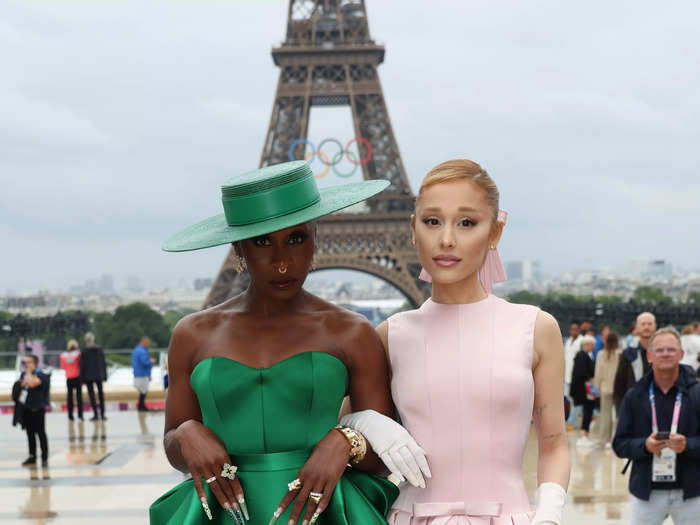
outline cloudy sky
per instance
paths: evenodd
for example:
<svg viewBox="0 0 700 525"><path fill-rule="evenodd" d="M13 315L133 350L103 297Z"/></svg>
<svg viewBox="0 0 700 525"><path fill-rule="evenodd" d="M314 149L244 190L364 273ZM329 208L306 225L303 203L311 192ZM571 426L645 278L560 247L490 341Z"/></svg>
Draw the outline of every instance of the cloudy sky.
<svg viewBox="0 0 700 525"><path fill-rule="evenodd" d="M500 247L503 259L539 259L548 274L582 268L617 267L634 258L664 258L681 267L700 267L700 244L697 230L700 202L700 35L696 29L700 9L695 2L598 2L451 0L367 0L372 36L388 49L380 74L394 129L413 188L430 167L451 157L469 157L485 166L497 182L510 219ZM257 167L279 74L270 57L271 46L283 40L287 0L152 1L130 0L4 0L0 5L0 262L0 291L63 287L107 272L120 282L132 273L153 284L215 275L227 251L225 247L182 254L163 254L159 244L174 231L220 211L219 186L227 177ZM352 137L351 117L347 108L313 108L309 136L315 141L334 135L344 142Z"/></svg>

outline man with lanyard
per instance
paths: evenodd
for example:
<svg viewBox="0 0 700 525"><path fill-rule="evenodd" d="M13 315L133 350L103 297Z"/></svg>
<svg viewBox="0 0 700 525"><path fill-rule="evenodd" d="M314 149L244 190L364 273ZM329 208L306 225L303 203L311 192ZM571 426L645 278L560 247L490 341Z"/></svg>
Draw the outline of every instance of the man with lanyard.
<svg viewBox="0 0 700 525"><path fill-rule="evenodd" d="M674 327L666 327L655 332L650 339L647 354L652 369L624 395L621 406L617 431L613 441L613 448L618 457L629 458L633 463L629 486L631 494L630 525L661 525L669 514L675 525L697 524L700 519L700 386L691 367L679 364L684 355L680 345L680 335Z"/></svg>

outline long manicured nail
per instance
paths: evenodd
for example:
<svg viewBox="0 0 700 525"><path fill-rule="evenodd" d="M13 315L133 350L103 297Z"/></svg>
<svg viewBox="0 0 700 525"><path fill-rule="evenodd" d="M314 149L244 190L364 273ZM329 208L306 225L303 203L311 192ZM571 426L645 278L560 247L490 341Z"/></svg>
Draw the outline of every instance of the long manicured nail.
<svg viewBox="0 0 700 525"><path fill-rule="evenodd" d="M228 502L226 502L223 507L229 515L234 523L237 525L243 525L235 513L234 510Z"/></svg>
<svg viewBox="0 0 700 525"><path fill-rule="evenodd" d="M249 522L250 518L248 511L246 502L244 497L239 495L238 500L239 503L245 518Z"/></svg>
<svg viewBox="0 0 700 525"><path fill-rule="evenodd" d="M209 520L213 520L212 516L206 497L201 497L200 499L203 509L207 516Z"/></svg>
<svg viewBox="0 0 700 525"><path fill-rule="evenodd" d="M288 523L288 525L296 525L296 521L292 519L290 519Z"/></svg>
<svg viewBox="0 0 700 525"><path fill-rule="evenodd" d="M273 516L268 525L273 525L281 515L283 513L282 512L281 508L278 508L273 514Z"/></svg>
<svg viewBox="0 0 700 525"><path fill-rule="evenodd" d="M245 525L245 520L243 514L238 506L236 506L234 510L235 513L237 518L240 523L240 525Z"/></svg>
<svg viewBox="0 0 700 525"><path fill-rule="evenodd" d="M309 524L309 520L305 519L304 519L302 523L302 525L307 525Z"/></svg>

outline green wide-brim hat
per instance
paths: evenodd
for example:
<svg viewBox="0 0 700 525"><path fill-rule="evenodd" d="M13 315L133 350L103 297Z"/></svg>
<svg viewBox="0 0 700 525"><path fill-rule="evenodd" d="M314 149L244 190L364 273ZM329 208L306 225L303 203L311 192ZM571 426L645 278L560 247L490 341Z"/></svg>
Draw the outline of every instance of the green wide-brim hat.
<svg viewBox="0 0 700 525"><path fill-rule="evenodd" d="M266 234L310 221L337 211L367 199L383 191L390 183L385 180L371 180L319 189L310 166L304 161L292 161L263 168L228 179L221 188L224 213L201 221L173 235L162 246L162 250L175 252L201 249L230 243Z"/></svg>

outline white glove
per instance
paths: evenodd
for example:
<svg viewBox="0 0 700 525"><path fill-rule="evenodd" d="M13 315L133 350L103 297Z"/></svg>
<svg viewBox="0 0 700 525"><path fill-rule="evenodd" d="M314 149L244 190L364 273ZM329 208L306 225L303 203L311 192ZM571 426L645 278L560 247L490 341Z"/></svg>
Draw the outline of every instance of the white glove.
<svg viewBox="0 0 700 525"><path fill-rule="evenodd" d="M341 420L341 425L349 427L363 434L373 449L392 473L402 481L408 480L411 484L417 487L425 488L425 482L422 473L428 478L432 477L423 449L418 445L405 428L390 418L370 409L345 415Z"/></svg>
<svg viewBox="0 0 700 525"><path fill-rule="evenodd" d="M546 482L539 485L536 495L537 503L535 515L530 525L560 525L562 521L563 511L567 497L566 491L559 484L552 482Z"/></svg>

